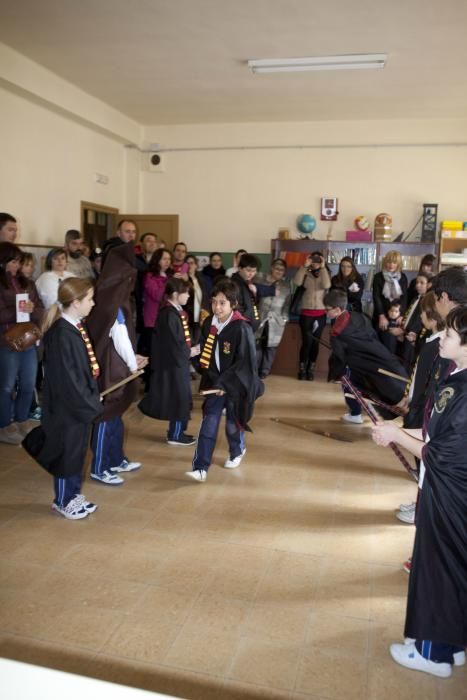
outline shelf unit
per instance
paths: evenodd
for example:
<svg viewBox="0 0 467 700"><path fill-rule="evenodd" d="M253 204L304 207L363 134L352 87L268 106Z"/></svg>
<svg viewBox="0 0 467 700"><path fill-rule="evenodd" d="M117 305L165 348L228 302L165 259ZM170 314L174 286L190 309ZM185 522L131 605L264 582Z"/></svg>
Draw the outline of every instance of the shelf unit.
<svg viewBox="0 0 467 700"><path fill-rule="evenodd" d="M461 230L457 231L440 231L440 268L443 268L454 265L467 266L467 230ZM455 255L453 257L449 257L451 253Z"/></svg>
<svg viewBox="0 0 467 700"><path fill-rule="evenodd" d="M380 270L382 258L391 250L396 250L402 255L403 263L403 270L410 282L418 271L422 257L427 254L437 255L437 243L428 243L368 242L304 239L271 239L271 253L273 258L281 257L286 260L288 267L288 276L293 277L297 268L302 265L307 255L314 251L318 251L322 253L333 275L337 273L340 260L346 255L352 257L358 270L365 280L365 288L362 300L364 310L368 313L372 302L372 284L374 273ZM464 245L467 249L467 238Z"/></svg>

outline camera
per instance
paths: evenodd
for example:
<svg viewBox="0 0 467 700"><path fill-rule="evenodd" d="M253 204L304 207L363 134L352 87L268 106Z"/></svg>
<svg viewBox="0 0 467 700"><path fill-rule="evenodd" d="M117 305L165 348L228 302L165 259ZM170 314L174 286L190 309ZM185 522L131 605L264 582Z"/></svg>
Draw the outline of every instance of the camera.
<svg viewBox="0 0 467 700"><path fill-rule="evenodd" d="M311 261L312 263L316 263L321 264L322 259L320 255L316 254L311 256Z"/></svg>

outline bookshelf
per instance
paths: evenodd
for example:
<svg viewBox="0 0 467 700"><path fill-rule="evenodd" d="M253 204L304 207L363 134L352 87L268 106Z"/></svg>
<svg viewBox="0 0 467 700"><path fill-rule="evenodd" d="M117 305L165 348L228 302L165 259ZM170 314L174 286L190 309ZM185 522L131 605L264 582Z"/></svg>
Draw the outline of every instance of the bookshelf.
<svg viewBox="0 0 467 700"><path fill-rule="evenodd" d="M337 273L340 261L345 255L352 258L358 270L365 280L365 287L362 300L364 311L369 313L372 302L372 285L374 274L381 269L381 261L388 251L395 250L401 253L403 264L403 270L410 282L418 271L422 257L427 254L437 254L437 245L433 243L409 242L405 243L389 242L364 242L328 240L300 239L271 239L271 253L273 258L280 257L286 260L288 267L288 277L293 277L297 268L301 266L308 255L315 250L322 253L331 271L331 276ZM464 245L467 249L467 238Z"/></svg>

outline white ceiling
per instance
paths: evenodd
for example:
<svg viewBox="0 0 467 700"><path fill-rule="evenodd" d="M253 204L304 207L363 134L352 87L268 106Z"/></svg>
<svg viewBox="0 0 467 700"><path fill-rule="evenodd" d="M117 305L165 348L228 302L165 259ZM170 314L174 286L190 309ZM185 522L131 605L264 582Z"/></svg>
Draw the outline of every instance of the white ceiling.
<svg viewBox="0 0 467 700"><path fill-rule="evenodd" d="M467 0L13 0L0 0L0 40L142 124L160 124L225 122L450 117L467 116ZM255 75L246 67L247 59L376 52L389 53L385 70Z"/></svg>

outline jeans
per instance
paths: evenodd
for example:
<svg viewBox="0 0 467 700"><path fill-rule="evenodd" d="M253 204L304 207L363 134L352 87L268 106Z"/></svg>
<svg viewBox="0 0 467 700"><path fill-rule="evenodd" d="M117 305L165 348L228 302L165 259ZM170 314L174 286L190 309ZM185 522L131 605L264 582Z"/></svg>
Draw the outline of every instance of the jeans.
<svg viewBox="0 0 467 700"><path fill-rule="evenodd" d="M225 428L226 436L229 448L229 458L234 459L242 454L244 447L244 431L240 429L235 419L232 405L226 395L220 396L213 396L207 398L204 403L203 408L203 418L193 459L192 466L194 470L199 469L208 470L211 463L217 439L218 430L224 407L226 408L226 421Z"/></svg>
<svg viewBox="0 0 467 700"><path fill-rule="evenodd" d="M315 363L319 352L319 340L326 325L326 313L320 316L313 317L301 315L299 321L302 338L302 345L300 351L300 363L309 368L311 364Z"/></svg>
<svg viewBox="0 0 467 700"><path fill-rule="evenodd" d="M22 352L15 352L4 346L0 346L0 428L6 427L12 422L22 422L28 420L34 392L37 370L37 350L34 346ZM15 388L17 394L14 396Z"/></svg>

